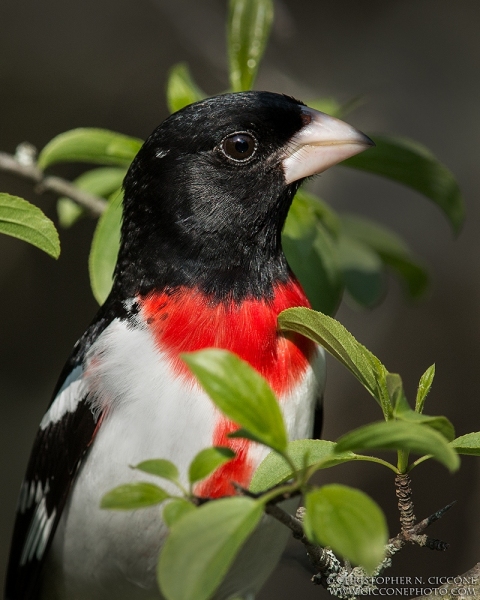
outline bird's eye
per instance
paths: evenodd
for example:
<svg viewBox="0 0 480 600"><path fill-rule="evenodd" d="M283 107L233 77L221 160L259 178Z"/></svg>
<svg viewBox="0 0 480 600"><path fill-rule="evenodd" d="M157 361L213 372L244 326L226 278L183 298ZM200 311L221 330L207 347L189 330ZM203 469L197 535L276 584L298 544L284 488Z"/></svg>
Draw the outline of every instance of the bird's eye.
<svg viewBox="0 0 480 600"><path fill-rule="evenodd" d="M251 158L255 152L257 147L256 139L248 133L239 132L228 136L223 141L221 147L224 154L229 158L239 162L244 162Z"/></svg>

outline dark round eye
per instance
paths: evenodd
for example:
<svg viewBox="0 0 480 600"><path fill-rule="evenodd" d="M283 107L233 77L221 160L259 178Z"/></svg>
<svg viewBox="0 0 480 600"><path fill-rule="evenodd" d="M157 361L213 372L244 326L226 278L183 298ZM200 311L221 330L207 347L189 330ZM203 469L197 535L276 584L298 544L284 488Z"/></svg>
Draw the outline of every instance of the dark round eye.
<svg viewBox="0 0 480 600"><path fill-rule="evenodd" d="M235 133L225 138L222 143L221 149L227 157L239 162L243 162L252 157L256 150L257 146L255 138L251 135L247 133L239 132L240 133Z"/></svg>

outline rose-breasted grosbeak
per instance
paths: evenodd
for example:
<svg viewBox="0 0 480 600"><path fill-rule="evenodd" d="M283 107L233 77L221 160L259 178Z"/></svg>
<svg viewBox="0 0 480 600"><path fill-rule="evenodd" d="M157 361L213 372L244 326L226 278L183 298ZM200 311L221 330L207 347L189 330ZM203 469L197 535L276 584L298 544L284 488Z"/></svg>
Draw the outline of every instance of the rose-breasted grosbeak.
<svg viewBox="0 0 480 600"><path fill-rule="evenodd" d="M324 381L324 356L315 345L298 335L285 336L277 330L277 314L292 306L308 306L308 301L287 263L281 247L281 232L291 201L302 180L372 145L368 138L345 123L311 109L290 97L266 92L247 92L214 97L189 106L167 118L148 138L131 165L124 182L124 207L121 243L112 292L76 345L59 379L49 408L41 422L21 491L13 539L6 591L6 600L60 599L77 600L144 600L161 597L154 578L158 555L167 532L155 509L122 513L100 510L100 498L116 485L146 477L128 467L149 458L168 458L177 464L185 478L188 464L198 451L212 445L228 445L237 456L196 487L199 496L219 497L233 493L231 480L247 486L254 470L267 452L250 441L225 437L237 426L220 415L179 358L179 353L210 347L232 350L264 375L278 396L291 440L312 436L316 406ZM288 531L267 517L247 544L215 598L252 597L272 570L283 548Z"/></svg>

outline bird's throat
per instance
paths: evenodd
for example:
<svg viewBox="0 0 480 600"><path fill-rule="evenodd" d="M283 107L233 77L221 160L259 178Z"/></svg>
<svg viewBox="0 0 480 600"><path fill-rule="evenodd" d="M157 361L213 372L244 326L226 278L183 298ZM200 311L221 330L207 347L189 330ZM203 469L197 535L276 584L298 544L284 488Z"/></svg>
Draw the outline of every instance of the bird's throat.
<svg viewBox="0 0 480 600"><path fill-rule="evenodd" d="M287 284L277 285L272 299L260 300L253 298L238 302L218 302L209 298L202 293L188 288L179 288L171 292L151 293L140 299L142 319L149 325L161 350L168 353L178 373L187 373L186 367L179 357L181 353L215 347L230 350L249 363L267 379L276 393L281 394L287 392L308 360L313 344L302 336L295 334L284 334L278 330L277 318L282 311L295 306L309 306L308 300L297 281L291 279Z"/></svg>

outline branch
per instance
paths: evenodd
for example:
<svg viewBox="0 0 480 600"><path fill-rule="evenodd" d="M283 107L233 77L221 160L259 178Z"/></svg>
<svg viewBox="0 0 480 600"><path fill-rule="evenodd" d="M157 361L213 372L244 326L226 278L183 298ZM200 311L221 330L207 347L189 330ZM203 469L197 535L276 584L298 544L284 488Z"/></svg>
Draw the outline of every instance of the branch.
<svg viewBox="0 0 480 600"><path fill-rule="evenodd" d="M448 549L448 544L439 540L429 537L423 533L425 529L442 517L454 504L454 502L436 512L418 523L414 511L410 477L405 474L398 474L395 479L395 489L398 500L399 515L401 527L400 533L389 541L386 547L386 554L384 560L379 564L374 573L369 577L361 567L351 567L347 562L343 566L330 549L321 547L310 542L304 533L303 524L304 508L299 508L295 518L278 506L277 502L286 498L285 494L273 499L266 505L266 512L291 530L294 537L304 544L310 561L316 572L312 579L313 583L320 584L334 596L352 599L359 595L366 595L372 593L376 589L375 578L391 565L391 558L408 542L433 549L442 551ZM471 576L464 581L478 583L476 578ZM457 591L456 597L459 598L458 591L460 586L456 585L453 595ZM247 492L238 486L237 491L241 493ZM480 563L478 566L480 575Z"/></svg>
<svg viewBox="0 0 480 600"><path fill-rule="evenodd" d="M299 540L304 545L311 563L318 573L312 579L313 583L321 584L327 588L327 579L333 572L337 572L337 565L338 561L331 551L320 546L311 543L305 535L301 520L289 514L277 505L272 503L266 505L266 512L291 530L294 538ZM297 515L303 515L301 507L297 512Z"/></svg>
<svg viewBox="0 0 480 600"><path fill-rule="evenodd" d="M11 155L0 151L0 171L11 174L18 177L35 183L34 191L39 194L46 192L52 192L58 196L65 196L72 200L89 212L92 216L100 216L104 211L107 205L105 200L82 190L77 187L69 181L58 177L49 176L45 177L44 173L38 166L36 160L36 150L30 143L23 143L18 146L15 155Z"/></svg>
<svg viewBox="0 0 480 600"><path fill-rule="evenodd" d="M416 597L412 600L423 600L426 598L432 598L432 594L449 600L464 600L480 596L480 563L477 563L472 569L462 575L448 578L449 582L438 588L431 588L431 593Z"/></svg>
<svg viewBox="0 0 480 600"><path fill-rule="evenodd" d="M417 523L414 512L410 477L406 474L400 474L396 476L395 483L396 492L400 514L401 531L396 537L389 540L389 547L394 548L398 551L407 542L415 543L421 546L425 546L431 549L443 551L448 548L448 544L440 540L432 538L422 533L425 529L442 517L456 503L453 502ZM480 563L477 563L471 570L459 576L447 578L447 583L437 588L428 588L428 593L417 597L413 600L422 600L426 598L430 598L434 595L449 599L454 599L458 600L480 595ZM433 581L432 583L441 583L441 581Z"/></svg>
<svg viewBox="0 0 480 600"><path fill-rule="evenodd" d="M398 474L395 479L395 488L398 501L398 506L400 514L401 532L389 541L389 544L399 549L407 542L425 546L433 550L444 551L448 549L448 543L430 537L423 533L426 528L439 519L456 503L453 502L416 524L416 518L414 511L410 478L408 474Z"/></svg>
<svg viewBox="0 0 480 600"><path fill-rule="evenodd" d="M303 507L298 508L296 518L278 506L278 503L300 495L301 491L299 489L284 493L284 486L279 485L278 488L279 494L265 505L265 512L271 516L291 530L294 538L298 540L304 545L310 561L316 573L312 578L313 583L321 585L330 591L330 586L332 582L332 576L336 576L341 572L342 568L341 563L330 549L322 547L312 543L305 534L302 521L305 511ZM237 483L232 481L232 484L238 494L256 498L262 497L263 493L257 494L251 492ZM275 487L270 490L269 491L275 490Z"/></svg>
<svg viewBox="0 0 480 600"><path fill-rule="evenodd" d="M317 545L310 542L304 532L303 523L305 508L299 507L295 517L281 508L278 503L301 494L299 490L285 490L285 486L278 486L278 495L270 499L265 506L265 512L291 530L294 538L298 540L304 545L310 561L316 573L311 579L314 584L321 585L333 596L350 600L354 600L359 596L375 594L378 589L375 580L383 571L392 566L392 557L408 542L438 550L445 550L449 547L446 543L423 534L424 530L443 516L456 502L450 504L417 523L413 503L410 477L406 474L398 474L395 480L395 487L400 515L401 532L388 541L385 550L385 557L372 574L368 574L360 567L353 567L346 561L343 565L331 550ZM424 600L433 594L459 600L480 594L480 562L473 569L461 576L450 578L446 584L438 588L431 587L428 594L414 599ZM236 483L232 483L238 494L256 498L262 497L263 493L255 494ZM434 580L433 584L443 583ZM269 492L276 490L272 488Z"/></svg>

